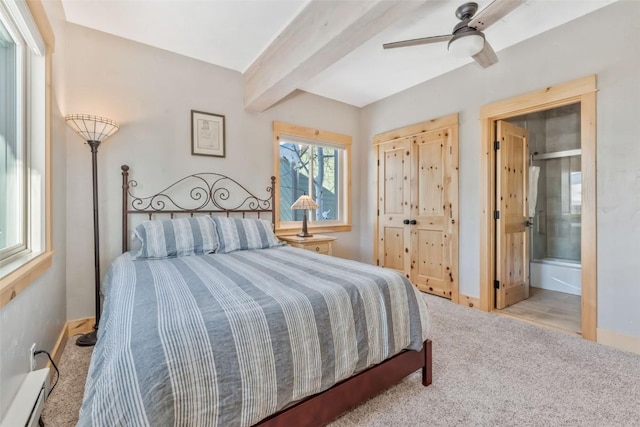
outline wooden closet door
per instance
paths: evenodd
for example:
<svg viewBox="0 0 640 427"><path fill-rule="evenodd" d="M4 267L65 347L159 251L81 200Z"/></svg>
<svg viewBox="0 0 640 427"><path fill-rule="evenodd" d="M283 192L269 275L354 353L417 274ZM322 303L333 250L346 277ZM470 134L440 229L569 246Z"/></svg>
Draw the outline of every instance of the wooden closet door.
<svg viewBox="0 0 640 427"><path fill-rule="evenodd" d="M420 290L449 298L454 294L457 300L457 260L458 256L457 229L457 145L452 142L458 138L453 138L455 130L451 128L442 128L414 137L412 153L412 219L416 223L411 225L412 242L411 247L412 280Z"/></svg>
<svg viewBox="0 0 640 427"><path fill-rule="evenodd" d="M409 183L411 170L410 158L411 138L403 138L378 145L378 232L377 236L378 242L378 264L383 267L395 269L409 277L410 267L410 226L404 223L409 221L410 217L411 204L410 200L411 196Z"/></svg>

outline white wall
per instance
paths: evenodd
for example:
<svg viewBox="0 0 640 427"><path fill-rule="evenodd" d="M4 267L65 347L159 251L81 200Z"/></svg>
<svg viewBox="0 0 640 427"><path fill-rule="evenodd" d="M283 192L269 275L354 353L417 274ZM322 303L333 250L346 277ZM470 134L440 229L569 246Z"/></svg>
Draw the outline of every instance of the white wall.
<svg viewBox="0 0 640 427"><path fill-rule="evenodd" d="M131 165L132 178L139 181L138 194L155 193L174 181L192 173L214 171L234 177L253 191L261 192L269 185L273 170L272 120L277 120L351 135L357 145L359 110L354 107L302 92L294 94L264 113L245 113L242 103L242 77L240 73L75 25L69 24L67 28L67 69L66 113L87 113L106 116L121 124L120 130L100 146L98 155L99 171L101 254L102 275L113 259L120 253L121 164ZM91 163L90 149L70 129L68 133L67 184L68 258L67 316L70 320L94 315L93 290ZM226 158L194 156L190 154L190 113L191 109L225 115L226 123ZM358 205L354 202L353 213L356 222L350 233L337 233L335 254L356 259L360 257L358 219L360 215ZM353 189L360 188L358 164L353 162Z"/></svg>
<svg viewBox="0 0 640 427"><path fill-rule="evenodd" d="M56 53L53 57L52 143L53 217L53 247L55 251L51 268L14 299L0 309L0 420L2 419L29 368L28 352L32 343L37 343L37 348L51 352L66 321L66 304L65 291L66 269L66 194L65 182L66 167L65 124L59 109L59 95L62 91L61 67L64 54L64 16L59 2L44 2L52 26L56 32ZM38 356L39 368L45 367L47 360L46 356Z"/></svg>
<svg viewBox="0 0 640 427"><path fill-rule="evenodd" d="M640 2L621 1L498 53L501 62L487 69L471 64L366 107L362 110L361 135L369 143L361 145L358 156L362 159L363 183L369 190L361 192L361 204L372 209L362 209L361 219L363 256L368 261L372 257L374 190L376 185L372 139L377 133L457 112L460 116L460 293L475 297L479 297L479 169L480 147L479 108L486 104L592 74L598 76L597 122L598 328L618 332L627 336L640 337L640 277L637 266L640 255L640 150L636 128L640 110L640 45L638 35L640 16Z"/></svg>

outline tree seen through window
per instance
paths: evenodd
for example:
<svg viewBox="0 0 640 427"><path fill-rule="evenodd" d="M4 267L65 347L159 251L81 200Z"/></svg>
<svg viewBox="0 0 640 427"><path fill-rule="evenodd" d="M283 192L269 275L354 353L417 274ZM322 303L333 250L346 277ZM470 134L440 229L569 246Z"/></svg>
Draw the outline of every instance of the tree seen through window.
<svg viewBox="0 0 640 427"><path fill-rule="evenodd" d="M309 222L320 221L335 221L340 219L339 190L341 153L345 150L318 144L306 144L281 140L280 145L280 217L282 221L300 221L304 211L292 211L291 206L302 194L309 194L320 207L309 214Z"/></svg>

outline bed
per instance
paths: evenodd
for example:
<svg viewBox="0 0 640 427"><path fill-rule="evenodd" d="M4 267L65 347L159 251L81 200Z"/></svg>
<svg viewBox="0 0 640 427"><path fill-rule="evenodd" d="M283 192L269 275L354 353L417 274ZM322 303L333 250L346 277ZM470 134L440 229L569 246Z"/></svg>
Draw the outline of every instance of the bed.
<svg viewBox="0 0 640 427"><path fill-rule="evenodd" d="M138 184L129 178L129 167L122 166L123 194L123 253L113 262L103 282L104 309L85 389L78 426L123 425L320 426L421 368L423 385L431 384L431 341L427 339L430 319L422 297L406 278L390 270L290 247L279 242L272 231L275 208L273 203L274 177L266 198L259 198L232 179L218 174L194 174L149 197L135 197L131 191ZM137 237L143 242L141 247L129 252L129 217L137 213L149 217L135 228ZM169 193L179 187L192 203L186 206ZM166 219L153 219L159 212L170 216ZM184 193L188 181L198 182Z"/></svg>

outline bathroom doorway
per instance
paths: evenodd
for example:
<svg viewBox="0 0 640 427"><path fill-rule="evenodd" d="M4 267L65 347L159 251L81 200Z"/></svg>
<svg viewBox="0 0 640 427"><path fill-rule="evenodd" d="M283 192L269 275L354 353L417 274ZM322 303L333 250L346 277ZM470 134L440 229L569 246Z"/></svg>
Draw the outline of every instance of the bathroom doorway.
<svg viewBox="0 0 640 427"><path fill-rule="evenodd" d="M535 303L543 299L548 306L555 295L564 300L572 300L580 321L580 331L583 338L596 341L597 323L596 168L596 75L586 77L483 106L480 112L482 151L480 169L483 179L480 183L481 220L480 228L480 309L500 313L507 305L515 306L520 299ZM577 111L579 116L579 157L576 152L560 153L573 149L551 150L545 144L544 148L530 150L528 133L534 126L535 112L540 116L557 114L558 124L562 115ZM529 217L528 195L529 165L540 166L537 182L541 183L542 168L541 163L560 163L554 171L545 170L543 182L555 175L566 177L565 193L571 194L572 176L574 198L565 198L565 206L560 202L560 212L566 212L566 218L554 216L550 209L556 201L545 200L538 209L537 202L532 209L545 211L534 213L532 221ZM498 137L500 123L511 132L507 135L514 142L521 141L510 154L504 154L503 160L513 175L522 174L522 179L513 181L503 194L497 195L496 186L503 177L496 173L496 165L499 160L495 146L503 143ZM534 276L545 274L549 277L561 278L568 268L580 276L580 296L566 291L576 286L575 282L562 291L546 289L539 284L529 287ZM520 205L519 210L500 212L500 208L506 208L503 197L513 195L509 206ZM564 269L561 273L545 271L556 266ZM566 325L555 327L570 331L578 328ZM573 303L559 300L558 304L568 307ZM528 319L534 323L545 324L539 319ZM576 198L578 177L580 199ZM573 234L573 243L567 242ZM579 257L574 255L579 247ZM510 221L503 221L508 214ZM556 227L552 234L549 227Z"/></svg>
<svg viewBox="0 0 640 427"><path fill-rule="evenodd" d="M504 121L525 135L522 177L524 198L523 203L523 245L523 279L528 283L528 292L518 302L510 301L496 301L496 307L501 313L543 324L572 333L581 334L581 218L582 195L580 102L505 119ZM514 194L512 174L506 173L507 182L497 182ZM500 263L501 257L497 255L496 262ZM497 161L496 168L501 167Z"/></svg>

